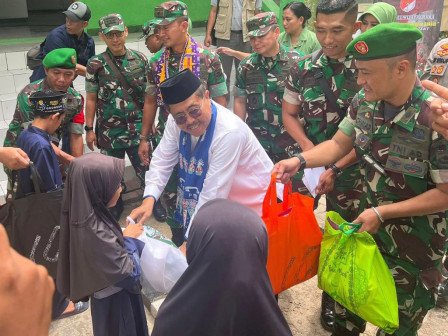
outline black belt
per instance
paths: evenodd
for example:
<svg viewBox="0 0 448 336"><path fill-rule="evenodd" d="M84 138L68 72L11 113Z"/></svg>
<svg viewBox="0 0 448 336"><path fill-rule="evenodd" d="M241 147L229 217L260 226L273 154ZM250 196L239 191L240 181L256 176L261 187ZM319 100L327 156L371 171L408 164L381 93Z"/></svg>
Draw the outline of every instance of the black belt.
<svg viewBox="0 0 448 336"><path fill-rule="evenodd" d="M241 35L242 31L243 30L231 30L232 33L240 33Z"/></svg>

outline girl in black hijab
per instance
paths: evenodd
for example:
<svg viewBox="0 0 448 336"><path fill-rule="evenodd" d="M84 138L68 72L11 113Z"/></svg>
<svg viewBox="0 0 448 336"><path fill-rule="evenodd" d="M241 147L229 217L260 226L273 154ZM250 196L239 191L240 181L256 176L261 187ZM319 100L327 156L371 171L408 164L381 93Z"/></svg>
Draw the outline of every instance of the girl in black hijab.
<svg viewBox="0 0 448 336"><path fill-rule="evenodd" d="M187 261L189 266L168 295L157 314L152 336L170 336L174 335L193 336L201 335L214 336L278 336L291 335L291 331L276 302L266 268L268 245L266 229L260 217L252 210L231 200L215 199L205 204L198 212L193 220L187 246Z"/></svg>
<svg viewBox="0 0 448 336"><path fill-rule="evenodd" d="M142 271L138 261L145 244L136 239L143 231L142 225L129 224L123 232L120 226L108 210L108 207L114 206L121 192L121 182L124 172L124 160L111 157L96 153L90 153L77 158L70 164L64 192L62 207L61 230L57 283L57 288L74 302L91 298L91 310L94 336L135 336L148 335L147 324L140 289L139 278Z"/></svg>

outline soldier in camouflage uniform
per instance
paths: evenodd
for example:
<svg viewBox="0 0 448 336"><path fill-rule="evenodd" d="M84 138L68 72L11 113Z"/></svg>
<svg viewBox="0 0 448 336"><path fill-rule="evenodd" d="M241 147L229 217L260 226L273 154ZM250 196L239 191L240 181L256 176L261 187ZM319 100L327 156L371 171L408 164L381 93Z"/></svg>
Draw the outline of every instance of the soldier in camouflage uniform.
<svg viewBox="0 0 448 336"><path fill-rule="evenodd" d="M145 109L143 119L142 135L148 139L140 141L139 153L141 160L149 166L149 135L154 123L157 107L160 107L157 128L156 141L159 143L164 131L166 121L169 113L165 108L158 88L161 82L182 70L188 68L194 72L196 76L202 80L210 94L211 98L225 107L227 90L225 78L219 57L209 49L196 42L188 35L187 10L187 5L180 1L169 1L157 6L154 11L154 15L157 20L155 23L159 30L159 35L164 43L165 47L150 59L150 68L148 74L148 81L145 100ZM162 196L168 209L167 222L173 231L173 241L178 245L183 244L183 229L180 223L174 223L173 216L176 206L177 180L176 169L169 181Z"/></svg>
<svg viewBox="0 0 448 336"><path fill-rule="evenodd" d="M411 25L400 23L390 23L377 26L360 35L348 45L347 51L354 55L359 73L358 82L364 87L353 100L346 117L339 126L339 130L333 139L303 154L301 158L280 162L274 169L282 179L303 166L325 165L349 152L354 145L358 158L367 158L362 170L364 194L360 204L360 215L353 222L363 224L360 231L366 231L373 234L379 249L390 269L396 285L399 314L399 327L393 334L397 336L415 336L427 312L435 306L436 288L443 278L441 272L442 258L446 252L447 230L446 211L448 207L448 141L432 129L430 105L432 99L430 91L425 91L416 75L416 41L422 37L422 33ZM359 335L365 329L365 322L348 311L341 310L337 315L335 335ZM379 330L377 335L386 335L383 330Z"/></svg>
<svg viewBox="0 0 448 336"><path fill-rule="evenodd" d="M360 25L356 18L358 6L355 0L346 0L335 2L323 0L318 4L315 27L317 36L322 48L311 55L305 56L292 66L285 82L285 89L282 108L283 121L287 131L297 142L304 151L332 137L336 132L354 96L361 89L356 82L357 72L353 58L345 52L345 48L352 39L352 34L358 30ZM358 203L361 196L361 189L359 165L355 164L356 158L354 151L350 155L337 162L332 162L330 166L321 176L317 190L318 194L326 194L326 203L327 211L336 211L345 219L349 221L353 220L357 214ZM331 330L333 324L334 310L334 302L325 292L322 298L321 324L327 330ZM334 106L316 78L320 73L325 80L327 86L338 106Z"/></svg>
<svg viewBox="0 0 448 336"><path fill-rule="evenodd" d="M286 47L278 43L279 28L274 12L260 13L247 21L248 33L252 47L256 52L241 61L237 71L234 95L234 112L247 123L273 162L277 162L299 152L300 148L294 140L286 131L283 125L281 109L285 78L290 68L303 54L291 48ZM293 179L293 189L303 194L310 195L301 180L303 176L297 174Z"/></svg>
<svg viewBox="0 0 448 336"><path fill-rule="evenodd" d="M52 51L44 58L43 63L46 74L45 78L32 83L28 85L18 94L16 108L5 138L4 147L16 147L17 138L23 130L31 124L34 119L29 97L34 92L50 89L67 92L67 100L66 111L63 122L53 137L60 141L65 130L70 133L70 147L72 156L62 151L55 144L53 147L57 156L59 161L68 164L74 156L82 155L83 151L83 142L82 137L84 120L83 105L83 99L79 92L70 86L75 78L76 56L76 50L68 48L60 48ZM12 200L15 188L12 183L10 170L5 167L5 171L8 176L8 186L7 199Z"/></svg>
<svg viewBox="0 0 448 336"><path fill-rule="evenodd" d="M139 138L142 125L142 113L144 102L144 94L146 86L146 75L148 64L146 57L140 52L126 48L125 43L128 32L120 14L111 14L101 18L99 22L101 39L106 43L107 47L106 51L91 58L87 64L86 85L87 98L86 109L86 128L87 134L86 139L88 147L92 150L94 142L100 149L103 154L123 159L127 154L138 177L143 185L146 168L139 158L138 152ZM95 114L96 118L98 137L94 131L93 123ZM115 216L119 216L121 205L120 198Z"/></svg>

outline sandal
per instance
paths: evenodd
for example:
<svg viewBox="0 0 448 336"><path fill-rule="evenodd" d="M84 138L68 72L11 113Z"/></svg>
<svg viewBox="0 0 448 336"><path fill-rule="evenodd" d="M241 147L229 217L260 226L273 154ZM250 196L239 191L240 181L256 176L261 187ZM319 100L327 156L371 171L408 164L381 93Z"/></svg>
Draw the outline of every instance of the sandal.
<svg viewBox="0 0 448 336"><path fill-rule="evenodd" d="M89 308L89 302L82 302L82 301L74 304L75 306L74 310L71 312L63 314L62 315L58 317L58 319L62 319L68 317L81 313L85 311Z"/></svg>

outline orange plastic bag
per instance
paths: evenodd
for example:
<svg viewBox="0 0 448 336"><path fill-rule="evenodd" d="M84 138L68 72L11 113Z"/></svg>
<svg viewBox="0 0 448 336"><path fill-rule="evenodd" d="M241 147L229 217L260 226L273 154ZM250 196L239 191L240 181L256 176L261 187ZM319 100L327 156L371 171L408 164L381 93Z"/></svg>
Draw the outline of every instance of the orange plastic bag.
<svg viewBox="0 0 448 336"><path fill-rule="evenodd" d="M297 193L292 193L291 182L285 185L282 203L277 203L276 178L272 174L271 182L263 203L263 214L262 218L267 228L269 241L267 268L275 295L297 284L305 281L317 274L322 235L313 211L314 199Z"/></svg>

